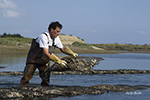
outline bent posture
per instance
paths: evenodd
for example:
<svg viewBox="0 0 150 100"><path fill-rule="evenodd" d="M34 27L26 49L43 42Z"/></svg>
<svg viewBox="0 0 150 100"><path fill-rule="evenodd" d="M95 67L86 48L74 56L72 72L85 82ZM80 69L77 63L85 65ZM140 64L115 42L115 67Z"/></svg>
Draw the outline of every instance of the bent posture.
<svg viewBox="0 0 150 100"><path fill-rule="evenodd" d="M54 49L55 47L59 48L62 52L68 55L70 55L77 58L78 54L73 52L69 47L64 47L61 42L58 36L59 35L62 28L62 25L58 22L53 22L49 25L48 30L48 32L46 32L40 35L37 39L33 39L32 42L31 47L28 54L26 62L26 65L24 71L23 77L22 77L20 82L20 86L27 86L29 83L29 81L33 76L34 73L37 67L39 71L39 74L42 80L41 85L44 86L49 86L50 70L48 70L49 68L50 63L49 61L51 60L56 63L57 63L62 67L66 67L66 63L67 64L64 60L60 60L54 53ZM44 72L44 76L43 74Z"/></svg>

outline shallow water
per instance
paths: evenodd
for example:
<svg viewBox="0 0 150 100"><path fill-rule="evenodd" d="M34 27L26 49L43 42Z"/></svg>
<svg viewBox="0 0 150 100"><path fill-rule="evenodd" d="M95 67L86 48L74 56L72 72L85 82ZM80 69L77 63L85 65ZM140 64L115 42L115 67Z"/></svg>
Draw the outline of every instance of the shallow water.
<svg viewBox="0 0 150 100"><path fill-rule="evenodd" d="M119 92L119 93L117 92L105 93L101 95L84 95L72 97L60 97L52 99L44 99L47 100L148 100L150 99L149 95L150 96L148 92L150 91L150 90L141 90L143 91L128 92Z"/></svg>
<svg viewBox="0 0 150 100"><path fill-rule="evenodd" d="M77 86L75 85L82 86L89 86L102 84L119 85L117 84L132 85L150 85L150 79L149 81L150 74L105 74L103 75L51 75L50 82L50 84L54 85ZM79 56L101 57L104 59L99 64L94 67L94 69L103 69L107 70L114 69L135 69L146 70L150 70L150 54L146 54L128 53L122 53L120 54L80 54ZM147 90L138 90L134 92L112 92L99 95L85 95L70 97L47 98L46 97L40 98L35 98L32 100L38 100L42 99L49 100L74 100L78 99L83 100L97 100L101 99L114 100L127 100L125 99L134 100L140 100L144 99L145 100L149 100L150 96L150 89L145 89ZM8 57L10 56L5 57L1 57L0 62L0 66L4 66L7 68L0 69L0 71L23 71L24 67L25 60L26 60L25 56L17 55L19 56L14 56ZM19 86L19 82L22 76L17 76L8 75L4 76L0 76L0 86L3 87ZM38 75L36 75L30 80L30 85L40 85L41 80Z"/></svg>
<svg viewBox="0 0 150 100"><path fill-rule="evenodd" d="M150 58L150 54L131 53L121 53L119 54L79 54L79 56L92 57L100 57L104 59L105 60L102 60L99 64L94 67L94 69L110 70L113 69L135 69L146 70L150 70L150 61L149 63ZM3 66L7 68L0 69L0 71L22 71L24 68L26 59L26 55L7 56L5 57L0 55L0 66Z"/></svg>
<svg viewBox="0 0 150 100"><path fill-rule="evenodd" d="M95 69L104 69L108 70L115 69L135 69L146 70L150 70L150 61L149 63L150 58L150 54L146 54L134 53L121 53L119 54L88 54L88 56L93 57L93 56L96 57L102 57L104 60L100 62L100 64L95 66L94 70ZM82 54L82 56L87 56L87 54Z"/></svg>
<svg viewBox="0 0 150 100"><path fill-rule="evenodd" d="M58 85L75 86L89 86L102 84L106 84L117 85L121 84L128 85L150 85L150 80L148 80L150 76L150 74L105 74L103 75L51 75L50 82L51 85ZM2 85L6 84L6 88L7 87L12 84L18 86L20 79L23 76L16 76L8 75L4 75L6 76L1 76L0 79L0 84ZM30 84L34 85L32 84L40 85L41 80L39 76L38 75L34 75L34 77L30 80Z"/></svg>

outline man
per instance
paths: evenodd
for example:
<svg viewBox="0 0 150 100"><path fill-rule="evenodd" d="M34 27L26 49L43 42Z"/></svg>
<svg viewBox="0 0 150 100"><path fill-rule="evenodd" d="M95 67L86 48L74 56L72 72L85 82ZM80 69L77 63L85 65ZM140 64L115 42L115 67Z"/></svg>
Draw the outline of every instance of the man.
<svg viewBox="0 0 150 100"><path fill-rule="evenodd" d="M70 55L77 58L78 54L73 52L72 50L67 47L63 47L63 46L58 36L60 33L61 28L62 30L62 25L58 22L53 22L49 25L48 30L48 32L46 32L40 35L37 39L33 39L32 42L31 47L28 54L26 64L26 66L24 70L24 74L20 82L20 86L27 86L29 83L29 81L33 76L34 73L37 67L39 71L39 74L42 80L41 85L44 86L49 86L49 79L50 75L49 64L50 66L49 61L52 60L54 62L59 64L61 68L62 67L66 67L66 63L67 64L64 60L60 60L57 56L53 54L54 50L55 47L59 48L63 53Z"/></svg>

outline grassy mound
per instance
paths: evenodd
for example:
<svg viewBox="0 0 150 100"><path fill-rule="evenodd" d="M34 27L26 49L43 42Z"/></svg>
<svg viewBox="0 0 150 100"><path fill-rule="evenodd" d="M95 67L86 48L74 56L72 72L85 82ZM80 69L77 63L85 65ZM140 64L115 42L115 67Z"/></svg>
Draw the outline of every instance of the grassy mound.
<svg viewBox="0 0 150 100"><path fill-rule="evenodd" d="M150 51L150 45L144 44L146 45L141 45L127 44L119 44L115 43L117 44L91 44L97 47L102 48L108 50L120 50L133 51Z"/></svg>
<svg viewBox="0 0 150 100"><path fill-rule="evenodd" d="M72 46L77 47L90 49L93 49L92 45L84 43L81 43L76 41L72 43Z"/></svg>
<svg viewBox="0 0 150 100"><path fill-rule="evenodd" d="M26 45L31 43L32 39L31 38L27 38L13 37L0 37L0 45Z"/></svg>

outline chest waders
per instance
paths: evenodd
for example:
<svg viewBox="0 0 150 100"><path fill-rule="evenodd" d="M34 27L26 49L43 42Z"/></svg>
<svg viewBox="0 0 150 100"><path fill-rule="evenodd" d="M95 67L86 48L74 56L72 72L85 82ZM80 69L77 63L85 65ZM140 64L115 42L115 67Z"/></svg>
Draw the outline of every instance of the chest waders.
<svg viewBox="0 0 150 100"><path fill-rule="evenodd" d="M20 82L20 86L27 86L29 84L29 80L32 79L34 73L37 67L39 71L39 75L42 80L41 85L44 86L49 86L50 70L43 74L43 72L44 72L49 69L50 69L50 58L43 52L43 48L41 48L39 47L39 43L36 42L36 39L33 39L31 45L27 58L26 63L26 65L24 69L23 77L22 77ZM52 53L54 52L54 47L55 49L54 43L54 39L53 41L53 45L49 47L49 52ZM45 35L47 35L46 33Z"/></svg>

